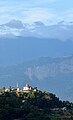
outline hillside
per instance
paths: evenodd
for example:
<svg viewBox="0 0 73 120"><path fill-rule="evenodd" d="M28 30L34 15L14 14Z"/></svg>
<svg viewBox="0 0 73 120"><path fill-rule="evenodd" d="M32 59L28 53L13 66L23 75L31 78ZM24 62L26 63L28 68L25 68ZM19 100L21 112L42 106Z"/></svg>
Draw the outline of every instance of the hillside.
<svg viewBox="0 0 73 120"><path fill-rule="evenodd" d="M33 120L31 119L36 120L49 120L47 119L52 120L72 120L73 118L73 103L71 103L67 101L63 101L63 102L58 99L60 98L57 98L54 94L46 92L47 91L43 92L39 90L38 91L34 92L36 91L31 91L27 93L19 94L19 96L15 93L17 92L4 92L4 93L0 95L0 120Z"/></svg>
<svg viewBox="0 0 73 120"><path fill-rule="evenodd" d="M52 58L48 57L44 57L34 60L27 62L26 62L19 64L14 65L5 67L0 67L0 86L2 87L7 86L7 87L11 85L14 86L16 86L17 81L19 82L19 86L21 87L26 83L28 83L32 85L32 86L36 86L40 89L42 90L46 90L54 93L59 97L60 97L60 99L66 100L73 101L73 93L72 95L73 87L73 56L69 56L67 57L58 57Z"/></svg>

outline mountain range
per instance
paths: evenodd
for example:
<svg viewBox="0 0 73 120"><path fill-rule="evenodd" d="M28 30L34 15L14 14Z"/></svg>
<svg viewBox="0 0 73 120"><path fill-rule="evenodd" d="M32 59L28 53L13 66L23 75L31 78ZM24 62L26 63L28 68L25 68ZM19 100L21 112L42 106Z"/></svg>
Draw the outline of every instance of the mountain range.
<svg viewBox="0 0 73 120"><path fill-rule="evenodd" d="M33 60L31 59L36 59L40 57L45 57L50 56L48 57L53 57L68 56L73 54L73 41L67 40L69 41L63 41L55 39L36 38L32 37L19 37L9 38L11 37L7 38L1 37L0 40L0 66L4 66L9 65L20 63L26 61Z"/></svg>
<svg viewBox="0 0 73 120"><path fill-rule="evenodd" d="M26 83L28 83L34 86L36 86L40 89L49 91L54 93L62 99L64 100L68 100L73 101L73 97L72 93L73 89L73 44L73 22L71 22L67 24L63 21L60 22L55 25L46 25L39 21L34 23L31 25L24 23L18 20L11 20L10 22L0 25L0 87L9 86L15 86L18 80L20 87L21 87Z"/></svg>
<svg viewBox="0 0 73 120"><path fill-rule="evenodd" d="M73 56L70 56L66 57L57 57L53 58L49 57L42 57L36 60L28 61L30 62L25 62L20 64L16 64L11 66L4 67L0 67L0 87L3 86L7 86L5 87L11 86L15 86L18 80L18 82L20 87L22 87L27 83L31 84L30 85L35 87L36 86L40 89L44 91L44 90L48 90L47 91L55 93L59 98L60 96L60 99L65 100L73 101L73 93L72 95L73 87Z"/></svg>
<svg viewBox="0 0 73 120"><path fill-rule="evenodd" d="M72 35L73 31L73 23L72 21L68 23L66 23L63 21L61 21L54 25L46 25L40 21L37 21L32 24L22 23L22 21L13 19L14 20L12 20L7 23L0 25L0 36L11 37L17 36L28 37L32 37L43 38L58 39L63 41L68 40L72 40L73 38L73 33Z"/></svg>

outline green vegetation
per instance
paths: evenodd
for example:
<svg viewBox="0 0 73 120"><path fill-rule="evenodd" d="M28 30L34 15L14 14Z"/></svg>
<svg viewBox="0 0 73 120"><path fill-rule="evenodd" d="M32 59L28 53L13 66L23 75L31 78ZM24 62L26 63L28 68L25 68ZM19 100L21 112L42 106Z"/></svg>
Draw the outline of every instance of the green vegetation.
<svg viewBox="0 0 73 120"><path fill-rule="evenodd" d="M16 120L14 119L21 120L73 120L73 104L67 101L63 101L63 102L58 99L60 98L57 98L54 94L40 91L30 91L30 92L17 95L16 92L4 92L4 93L0 95L0 120Z"/></svg>

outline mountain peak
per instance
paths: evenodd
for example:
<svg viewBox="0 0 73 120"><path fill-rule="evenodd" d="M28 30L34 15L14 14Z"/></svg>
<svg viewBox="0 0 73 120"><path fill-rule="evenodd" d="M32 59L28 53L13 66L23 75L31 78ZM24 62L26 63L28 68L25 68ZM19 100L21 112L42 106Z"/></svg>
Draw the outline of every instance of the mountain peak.
<svg viewBox="0 0 73 120"><path fill-rule="evenodd" d="M5 24L4 25L11 28L15 28L19 29L24 27L22 22L19 20L12 19L11 21Z"/></svg>
<svg viewBox="0 0 73 120"><path fill-rule="evenodd" d="M63 21L61 21L54 25L46 25L40 21L37 21L30 25L31 24L23 23L22 21L13 19L11 21L5 24L1 25L0 26L0 35L3 35L3 32L5 36L7 34L8 37L8 34L14 34L16 36L26 37L24 36L29 37L27 36L31 37L31 36L33 37L42 38L55 39L64 41L68 40L72 40L73 38L73 33L72 35L73 31L73 22L71 21L70 23L66 23Z"/></svg>

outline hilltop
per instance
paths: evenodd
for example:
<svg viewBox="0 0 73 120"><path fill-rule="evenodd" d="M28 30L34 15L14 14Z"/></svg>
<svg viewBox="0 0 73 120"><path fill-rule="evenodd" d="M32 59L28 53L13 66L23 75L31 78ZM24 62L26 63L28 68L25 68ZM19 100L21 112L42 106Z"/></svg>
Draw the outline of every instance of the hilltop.
<svg viewBox="0 0 73 120"><path fill-rule="evenodd" d="M0 95L0 120L72 120L73 118L73 103L71 103L67 101L63 101L59 100L59 98L54 94L44 91L44 92L39 90L35 91L31 90L28 92L24 92L23 94L19 93L18 95L16 91L11 92L13 91L7 92L2 92L4 93Z"/></svg>

